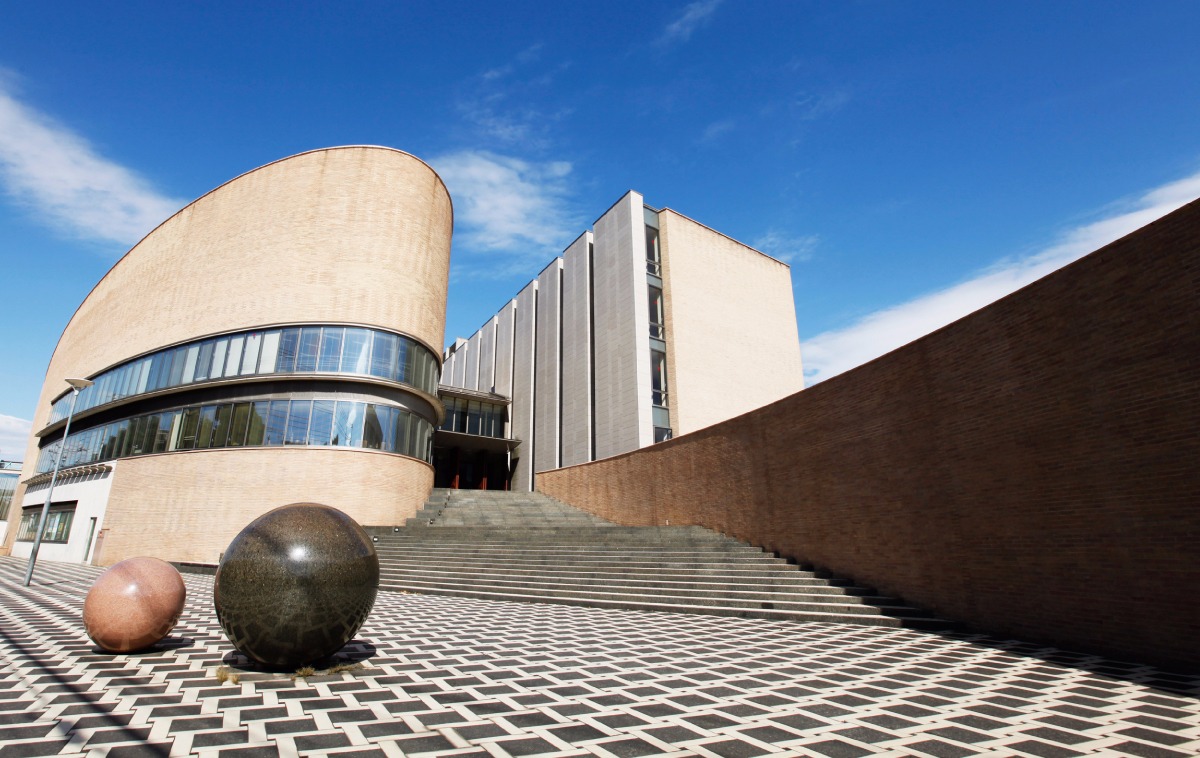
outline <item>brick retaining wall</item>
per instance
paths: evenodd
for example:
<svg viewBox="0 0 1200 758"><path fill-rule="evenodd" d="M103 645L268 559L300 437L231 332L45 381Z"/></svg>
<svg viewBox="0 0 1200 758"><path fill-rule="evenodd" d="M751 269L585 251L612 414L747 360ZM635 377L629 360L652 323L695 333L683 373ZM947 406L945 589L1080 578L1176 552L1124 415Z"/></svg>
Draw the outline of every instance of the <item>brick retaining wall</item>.
<svg viewBox="0 0 1200 758"><path fill-rule="evenodd" d="M850 577L989 632L1168 665L1200 666L1200 261L1199 200L931 335L837 377L746 415L641 451L538 475L538 490L618 522L634 524L700 524Z"/></svg>

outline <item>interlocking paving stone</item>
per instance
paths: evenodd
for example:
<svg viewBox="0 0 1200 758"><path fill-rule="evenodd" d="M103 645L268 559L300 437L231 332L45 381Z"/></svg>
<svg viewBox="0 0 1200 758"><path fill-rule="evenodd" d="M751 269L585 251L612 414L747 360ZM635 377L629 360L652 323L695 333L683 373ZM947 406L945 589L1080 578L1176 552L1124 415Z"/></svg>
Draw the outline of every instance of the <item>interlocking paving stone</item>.
<svg viewBox="0 0 1200 758"><path fill-rule="evenodd" d="M1141 665L968 633L933 635L910 630L622 611L383 593L350 651L363 669L300 679L243 670L239 683L217 681L215 667L241 662L217 627L211 603L211 577L186 576L190 600L178 627L155 651L124 656L103 654L86 639L80 621L81 602L98 569L43 561L31 589L21 587L22 563L0 559L0 755L127 756L181 754L243 758L282 754L510 756L863 756L983 756L1184 758L1200 754L1200 679Z"/></svg>

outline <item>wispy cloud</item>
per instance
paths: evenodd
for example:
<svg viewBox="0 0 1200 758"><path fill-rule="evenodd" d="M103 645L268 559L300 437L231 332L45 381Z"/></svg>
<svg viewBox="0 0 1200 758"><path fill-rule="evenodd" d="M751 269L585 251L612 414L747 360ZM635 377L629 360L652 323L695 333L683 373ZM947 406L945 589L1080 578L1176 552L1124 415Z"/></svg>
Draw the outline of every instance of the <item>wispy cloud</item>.
<svg viewBox="0 0 1200 758"><path fill-rule="evenodd" d="M541 65L528 74L530 65L540 60L542 45L538 43L523 50L507 63L487 70L464 83L456 103L459 113L488 140L514 149L544 148L548 142L546 135L551 127L571 113L570 107L547 108L541 101L559 73L570 65L565 63L549 66Z"/></svg>
<svg viewBox="0 0 1200 758"><path fill-rule="evenodd" d="M0 180L10 197L56 227L85 239L131 245L184 205L184 201L163 196L133 171L99 155L87 140L52 118L17 99L7 76L0 76Z"/></svg>
<svg viewBox="0 0 1200 758"><path fill-rule="evenodd" d="M681 15L668 24L656 42L661 46L666 46L686 42L698 28L709 20L723 0L696 0L685 7Z"/></svg>
<svg viewBox="0 0 1200 758"><path fill-rule="evenodd" d="M527 266L530 260L539 260L560 252L583 227L570 208L568 179L572 165L564 161L535 162L479 150L464 150L437 157L430 161L446 183L455 200L456 222L456 242L461 242L469 253L492 255L490 265L499 266L516 258Z"/></svg>
<svg viewBox="0 0 1200 758"><path fill-rule="evenodd" d="M724 135L732 131L736 127L736 122L732 119L724 119L709 124L703 131L697 142L702 145L706 145L713 144Z"/></svg>
<svg viewBox="0 0 1200 758"><path fill-rule="evenodd" d="M31 430L31 421L11 416L0 414L0 459L9 461L21 459L24 455Z"/></svg>
<svg viewBox="0 0 1200 758"><path fill-rule="evenodd" d="M807 384L816 383L873 359L950 323L1143 226L1200 196L1200 177L1199 173L1151 190L1099 220L1069 230L1050 246L1029 255L1002 260L968 280L950 287L868 315L846 327L825 332L802 342Z"/></svg>
<svg viewBox="0 0 1200 758"><path fill-rule="evenodd" d="M786 263L802 262L810 259L819 241L818 235L793 235L771 229L751 242L751 247Z"/></svg>

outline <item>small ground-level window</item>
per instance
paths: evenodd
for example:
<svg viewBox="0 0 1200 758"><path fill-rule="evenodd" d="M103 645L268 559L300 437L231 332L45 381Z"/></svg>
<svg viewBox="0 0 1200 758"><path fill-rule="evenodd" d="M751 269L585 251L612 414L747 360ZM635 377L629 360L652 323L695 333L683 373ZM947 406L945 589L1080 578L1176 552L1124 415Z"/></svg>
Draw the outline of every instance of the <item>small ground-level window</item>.
<svg viewBox="0 0 1200 758"><path fill-rule="evenodd" d="M76 502L52 504L46 519L46 524L43 533L43 543L66 543L69 539L71 526L75 512ZM41 516L43 505L23 507L21 522L18 528L17 541L26 541L31 542L35 539L37 523Z"/></svg>

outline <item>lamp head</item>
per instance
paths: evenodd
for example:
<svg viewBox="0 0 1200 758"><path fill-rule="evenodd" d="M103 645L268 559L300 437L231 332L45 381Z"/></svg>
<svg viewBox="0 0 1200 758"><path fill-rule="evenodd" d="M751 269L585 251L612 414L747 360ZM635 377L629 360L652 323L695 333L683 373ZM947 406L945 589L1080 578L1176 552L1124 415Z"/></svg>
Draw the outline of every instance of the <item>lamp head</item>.
<svg viewBox="0 0 1200 758"><path fill-rule="evenodd" d="M69 378L65 380L74 390L78 391L95 384L92 380L81 378Z"/></svg>

